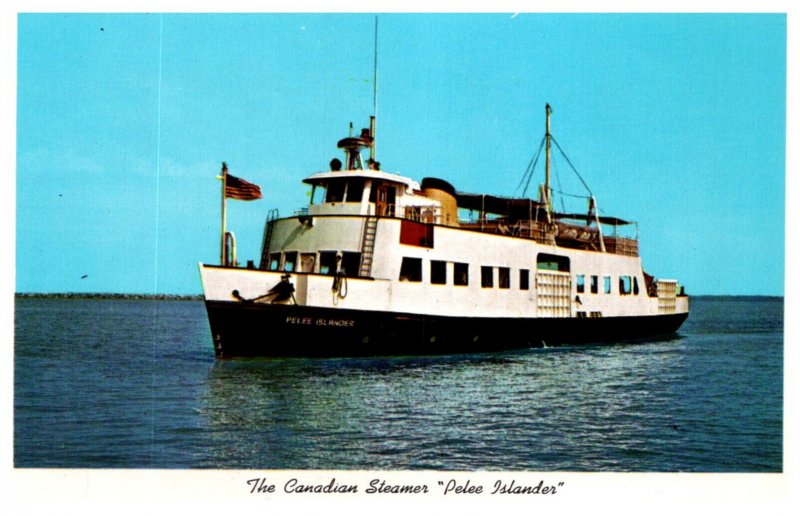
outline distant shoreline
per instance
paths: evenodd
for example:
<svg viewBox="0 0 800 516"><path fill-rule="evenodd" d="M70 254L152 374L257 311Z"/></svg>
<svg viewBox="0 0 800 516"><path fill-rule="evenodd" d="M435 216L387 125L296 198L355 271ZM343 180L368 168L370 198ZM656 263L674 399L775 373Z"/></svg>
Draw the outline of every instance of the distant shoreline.
<svg viewBox="0 0 800 516"><path fill-rule="evenodd" d="M204 298L202 294L189 295L167 294L132 294L110 293L15 293L15 298L29 298L74 299L119 299L142 300L203 300Z"/></svg>

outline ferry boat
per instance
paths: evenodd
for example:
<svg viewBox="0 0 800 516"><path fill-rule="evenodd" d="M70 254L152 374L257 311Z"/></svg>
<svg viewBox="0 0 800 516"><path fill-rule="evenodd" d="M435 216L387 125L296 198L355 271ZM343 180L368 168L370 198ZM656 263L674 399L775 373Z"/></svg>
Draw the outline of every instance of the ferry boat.
<svg viewBox="0 0 800 516"><path fill-rule="evenodd" d="M556 212L550 182L552 136L550 132L551 107L547 104L545 132L540 149L545 148L545 178L536 199L461 192L444 178L414 179L382 170L375 158L375 117L358 136L349 136L337 142L345 160L332 159L329 170L312 174L303 181L313 189L309 206L294 215L280 218L274 210L267 215L259 263L238 264L233 234L225 230L225 197L248 199L261 197L257 187L228 174L223 163L223 224L220 264L199 264L216 357L320 357L418 355L491 352L579 343L597 343L647 339L674 334L689 315L689 298L675 279L657 279L644 271L638 249L638 235L619 236L619 228L635 224L618 218L600 215L593 195L584 214Z"/></svg>

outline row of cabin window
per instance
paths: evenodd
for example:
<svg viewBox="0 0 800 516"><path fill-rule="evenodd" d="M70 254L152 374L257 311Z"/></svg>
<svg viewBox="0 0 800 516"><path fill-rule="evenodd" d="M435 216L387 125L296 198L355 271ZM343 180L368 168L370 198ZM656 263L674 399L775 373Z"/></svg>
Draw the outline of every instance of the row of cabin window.
<svg viewBox="0 0 800 516"><path fill-rule="evenodd" d="M338 268L344 275L352 277L358 276L361 258L361 253L355 252L320 251L316 253L300 253L294 251L279 253L271 253L268 270L273 271L318 273L329 275L334 275L337 271L337 256L341 256Z"/></svg>
<svg viewBox="0 0 800 516"><path fill-rule="evenodd" d="M469 286L469 264L458 262L450 262L435 260L430 260L430 283L437 285L448 285L448 263L452 263L452 284L456 286ZM502 289L509 289L511 285L511 269L506 267L481 266L481 287L486 288L493 288L495 275L493 270L497 269L497 286ZM416 258L404 257L401 262L400 281L417 282L422 282L422 258ZM519 269L519 290L529 290L530 272L526 269Z"/></svg>
<svg viewBox="0 0 800 516"><path fill-rule="evenodd" d="M618 292L623 295L628 295L632 293L635 295L639 295L639 287L637 277L627 275L623 275L618 278L619 287ZM580 274L576 276L576 289L577 293L585 293L586 289L585 280L585 275ZM590 275L589 292L595 294L599 292L599 284L597 275ZM603 276L603 292L609 295L612 291L611 276Z"/></svg>
<svg viewBox="0 0 800 516"><path fill-rule="evenodd" d="M320 202L331 203L347 202L350 203L358 203L362 201L365 184L365 178L339 178L329 180L326 184L315 186L312 192L312 204L319 204ZM380 186L385 184L390 186L390 183L374 180L371 187L369 197L370 202L376 202L377 192ZM390 200L394 198L395 193L393 185L388 187L391 191L387 192Z"/></svg>
<svg viewBox="0 0 800 516"><path fill-rule="evenodd" d="M337 272L337 256L341 256L339 269L343 274L353 277L358 276L360 265L361 253L355 252L320 251L319 253L301 253L295 252L273 253L270 256L269 270L291 272L315 272L332 275ZM444 285L448 283L448 263L453 263L453 286L469 286L469 263L430 260L430 284ZM494 288L494 269L497 269L497 286L501 289L510 289L511 268L505 267L481 266L481 288ZM422 258L404 257L401 264L400 281L422 282ZM619 293L623 295L640 294L637 277L624 275L619 277ZM519 269L519 290L528 290L530 283L530 273L528 269ZM585 275L579 273L576 277L576 290L578 294L586 292ZM595 294L599 292L599 276L590 275L589 292ZM604 293L611 294L611 276L604 276ZM301 261L298 265L298 255Z"/></svg>

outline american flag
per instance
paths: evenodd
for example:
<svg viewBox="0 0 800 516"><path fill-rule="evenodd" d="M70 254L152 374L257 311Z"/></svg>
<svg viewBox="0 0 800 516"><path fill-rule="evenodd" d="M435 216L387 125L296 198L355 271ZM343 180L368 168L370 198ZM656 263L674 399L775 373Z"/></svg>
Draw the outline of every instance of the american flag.
<svg viewBox="0 0 800 516"><path fill-rule="evenodd" d="M225 197L240 200L254 200L262 198L260 187L247 181L228 174L226 174L226 178Z"/></svg>

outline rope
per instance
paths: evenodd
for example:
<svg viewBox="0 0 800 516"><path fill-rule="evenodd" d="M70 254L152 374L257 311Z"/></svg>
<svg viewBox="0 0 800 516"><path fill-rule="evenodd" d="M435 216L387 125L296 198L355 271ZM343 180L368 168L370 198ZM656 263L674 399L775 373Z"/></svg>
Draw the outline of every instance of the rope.
<svg viewBox="0 0 800 516"><path fill-rule="evenodd" d="M556 180L557 183L559 188L559 192L562 187L560 180L560 176L558 173L557 167L553 166L553 171L555 172ZM564 195L560 195L560 199L562 206L562 212L566 212L566 208L564 202Z"/></svg>
<svg viewBox="0 0 800 516"><path fill-rule="evenodd" d="M347 278L343 272L339 270L334 277L333 283L331 288L333 297L333 304L337 305L339 299L344 299L347 295L348 291Z"/></svg>
<svg viewBox="0 0 800 516"><path fill-rule="evenodd" d="M517 192L525 181L525 186L522 192L521 197L525 197L528 188L533 176L534 171L544 145L545 141L545 137L543 136L537 151L530 161L520 183L517 188Z"/></svg>
<svg viewBox="0 0 800 516"><path fill-rule="evenodd" d="M587 184L583 179L565 153L553 136L551 134L551 139L555 144L556 146L579 179L591 197L593 195L590 188Z"/></svg>
<svg viewBox="0 0 800 516"><path fill-rule="evenodd" d="M585 195L573 194L568 193L560 190L553 190L555 194L556 193L560 194L561 196L565 196L574 198L583 199L589 199L590 197Z"/></svg>

